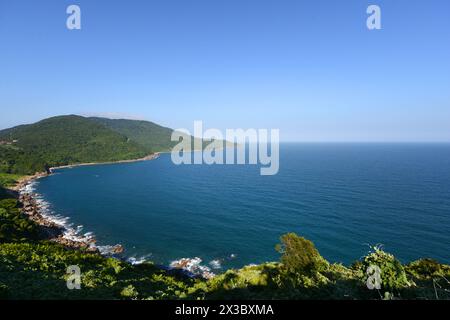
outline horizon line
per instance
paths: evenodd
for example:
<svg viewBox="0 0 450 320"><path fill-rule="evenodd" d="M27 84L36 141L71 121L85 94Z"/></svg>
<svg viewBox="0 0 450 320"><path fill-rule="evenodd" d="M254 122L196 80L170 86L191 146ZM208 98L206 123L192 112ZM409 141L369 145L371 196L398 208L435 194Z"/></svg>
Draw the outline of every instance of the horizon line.
<svg viewBox="0 0 450 320"><path fill-rule="evenodd" d="M380 140L280 140L279 143L292 143L315 144L450 144L450 140L390 140L386 141ZM156 123L143 117L133 115L129 115L121 113L69 113L71 114L66 114L50 116L34 122L28 123L23 123L19 124L9 127L0 128L0 131L10 129L19 126L28 125L33 124L46 119L55 117L66 116L78 116L87 118L96 117L100 117L109 119L114 120L121 120L144 121ZM175 131L178 129L169 128ZM193 135L194 138L201 138ZM256 143L254 142L249 142L249 141L245 143Z"/></svg>

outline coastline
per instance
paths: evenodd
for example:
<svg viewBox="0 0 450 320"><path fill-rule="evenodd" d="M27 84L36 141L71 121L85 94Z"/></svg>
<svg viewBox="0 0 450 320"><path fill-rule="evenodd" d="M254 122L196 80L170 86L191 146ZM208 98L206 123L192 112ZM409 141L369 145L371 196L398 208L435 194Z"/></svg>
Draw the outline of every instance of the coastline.
<svg viewBox="0 0 450 320"><path fill-rule="evenodd" d="M14 192L19 192L21 188L30 183L38 179L49 176L53 174L55 170L67 168L72 168L84 166L88 166L103 165L112 164L129 163L154 160L158 158L162 152L157 152L152 154L151 154L142 158L136 159L123 160L104 162L97 162L81 163L51 167L48 170L48 172L38 172L33 175L24 176L20 179L19 179L15 185L8 188L10 190Z"/></svg>
<svg viewBox="0 0 450 320"><path fill-rule="evenodd" d="M123 160L114 162L92 163L86 163L67 165L49 168L49 172L40 172L33 175L25 176L18 180L16 184L7 190L18 200L22 207L22 212L26 215L28 219L36 223L39 228L39 235L42 240L46 240L57 243L64 246L67 250L82 250L89 253L99 254L105 257L113 257L132 264L139 264L146 261L145 259L130 257L127 259L124 254L125 250L121 244L109 245L98 245L94 235L90 232L82 233L82 226L74 226L68 222L69 217L60 216L49 210L49 205L39 194L34 191L34 183L39 179L50 176L59 169L98 165L111 164L128 163L153 160L158 158L162 152L158 152L139 159ZM212 279L216 274L212 272L210 268L201 264L202 260L197 257L193 258L183 258L174 261L167 265L159 265L160 268L167 271L178 272L191 278L200 277L206 279Z"/></svg>
<svg viewBox="0 0 450 320"><path fill-rule="evenodd" d="M135 159L123 160L104 162L97 162L83 163L66 165L54 167L50 167L49 169L50 175L55 170L67 168L73 168L83 166L88 166L103 165L112 164L129 163L147 161L153 160L158 158L162 152L156 152L141 158Z"/></svg>
<svg viewBox="0 0 450 320"><path fill-rule="evenodd" d="M107 162L98 162L74 164L48 168L48 172L39 172L33 175L25 176L18 180L16 184L8 189L9 193L15 197L22 206L22 211L28 218L39 226L39 232L42 239L58 243L69 249L82 249L88 252L101 254L105 256L118 256L124 252L124 248L119 244L112 246L97 246L95 236L91 233L80 234L82 229L79 226L74 228L72 225L66 223L69 217L63 217L49 213L48 205L38 194L34 192L33 184L39 179L52 175L56 170L66 168L72 168L82 166L87 166L111 164L128 163L154 160L159 157L160 152L156 152L142 158Z"/></svg>

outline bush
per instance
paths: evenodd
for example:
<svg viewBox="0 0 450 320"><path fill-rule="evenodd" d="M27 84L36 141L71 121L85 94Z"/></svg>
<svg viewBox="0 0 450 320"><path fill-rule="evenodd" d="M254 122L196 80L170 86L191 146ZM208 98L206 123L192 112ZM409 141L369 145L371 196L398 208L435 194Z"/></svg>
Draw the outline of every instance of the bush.
<svg viewBox="0 0 450 320"><path fill-rule="evenodd" d="M23 176L18 175L1 173L1 168L0 170L0 186L7 187L13 186L17 184L18 180Z"/></svg>
<svg viewBox="0 0 450 320"><path fill-rule="evenodd" d="M416 278L423 280L428 279L439 277L445 275L445 267L435 260L431 259L422 259L413 262L406 266L406 271L410 274Z"/></svg>
<svg viewBox="0 0 450 320"><path fill-rule="evenodd" d="M138 292L134 286L133 285L129 285L123 289L120 294L122 297L130 299L130 298L134 299L138 297Z"/></svg>
<svg viewBox="0 0 450 320"><path fill-rule="evenodd" d="M113 258L107 258L97 254L87 253L77 250L69 250L57 244L50 242L41 242L39 243L14 243L0 244L0 284L7 286L8 299L134 299L138 297L144 299L148 298L159 299L178 299L186 296L187 290L192 283L192 279L175 277L151 264L145 263L141 265L134 266ZM68 290L66 286L67 275L66 270L69 265L76 265L80 267L82 279L82 290Z"/></svg>
<svg viewBox="0 0 450 320"><path fill-rule="evenodd" d="M405 266L406 273L414 283L414 288L403 294L412 299L418 298L421 299L450 299L450 266L448 265L441 264L435 260L431 259L422 259L412 262Z"/></svg>
<svg viewBox="0 0 450 320"><path fill-rule="evenodd" d="M309 275L323 270L327 263L323 257L319 253L312 242L293 233L283 235L280 239L281 243L276 246L277 251L282 254L281 262L286 271L290 273L305 273Z"/></svg>
<svg viewBox="0 0 450 320"><path fill-rule="evenodd" d="M28 219L23 215L18 207L19 205L17 200L13 199L6 199L0 201L0 243L5 242L16 242L27 241L33 239L37 239L38 230L36 224Z"/></svg>
<svg viewBox="0 0 450 320"><path fill-rule="evenodd" d="M369 276L366 271L372 266L377 266L381 272L380 276L381 280L381 290L390 292L408 287L411 285L407 278L405 270L401 263L391 254L384 251L379 247L374 247L372 252L367 255L363 260L360 266L364 274L363 278L365 285Z"/></svg>

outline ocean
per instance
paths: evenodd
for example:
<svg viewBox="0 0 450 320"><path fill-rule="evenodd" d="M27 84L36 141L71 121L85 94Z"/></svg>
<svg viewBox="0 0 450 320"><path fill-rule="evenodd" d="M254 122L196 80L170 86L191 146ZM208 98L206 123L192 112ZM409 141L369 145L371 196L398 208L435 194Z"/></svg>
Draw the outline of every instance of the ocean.
<svg viewBox="0 0 450 320"><path fill-rule="evenodd" d="M445 263L450 263L450 144L284 144L280 145L280 169L278 175L261 177L258 165L173 165L169 154L163 154L154 161L77 167L57 170L55 174L36 181L34 188L48 204L50 212L67 218L74 227L78 226L81 233L93 232L99 245L122 244L130 261L149 260L165 265L182 258L201 258L202 264L218 272L246 265L279 260L279 255L274 248L283 233L294 232L313 241L322 255L331 262L349 264L367 254L371 245L381 245L404 263L423 257L433 258Z"/></svg>

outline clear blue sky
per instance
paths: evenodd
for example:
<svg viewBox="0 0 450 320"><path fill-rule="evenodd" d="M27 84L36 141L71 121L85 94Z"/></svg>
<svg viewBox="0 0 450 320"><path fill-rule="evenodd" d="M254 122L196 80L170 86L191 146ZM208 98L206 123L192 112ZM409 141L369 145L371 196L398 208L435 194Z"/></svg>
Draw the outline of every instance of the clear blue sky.
<svg viewBox="0 0 450 320"><path fill-rule="evenodd" d="M191 128L194 120L203 120L206 127L224 128L279 128L282 140L289 141L450 141L450 1L446 0L328 0L166 0L126 1L74 0L12 1L0 0L0 128L37 121L46 117L63 114L90 114L142 118L175 128ZM382 10L382 31L369 31L366 27L366 9L369 4L378 4ZM69 4L78 4L82 11L82 31L66 30L66 9Z"/></svg>

